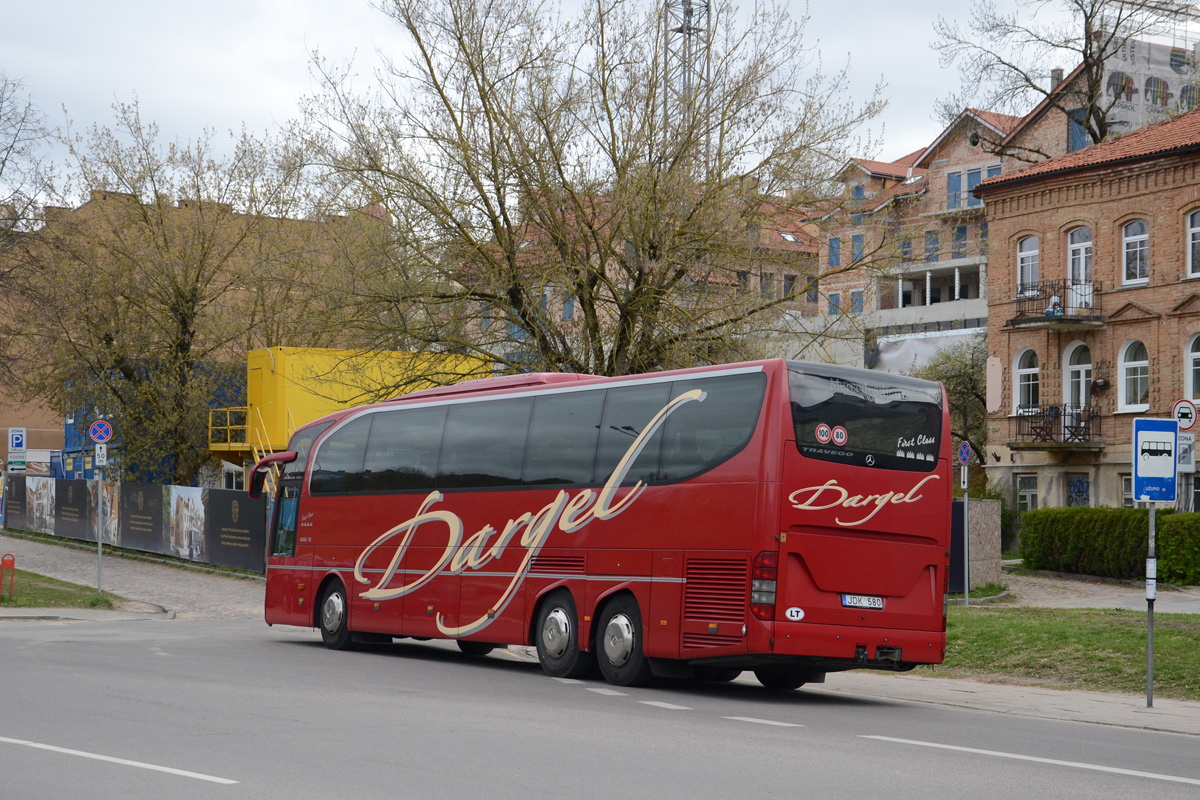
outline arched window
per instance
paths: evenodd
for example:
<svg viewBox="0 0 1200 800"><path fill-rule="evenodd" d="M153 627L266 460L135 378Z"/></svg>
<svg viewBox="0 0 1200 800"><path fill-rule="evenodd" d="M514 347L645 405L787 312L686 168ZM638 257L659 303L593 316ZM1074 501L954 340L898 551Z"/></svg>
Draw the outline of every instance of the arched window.
<svg viewBox="0 0 1200 800"><path fill-rule="evenodd" d="M1148 279L1148 224L1146 220L1135 220L1126 224L1123 229L1124 263L1124 280L1125 284L1134 283L1145 283Z"/></svg>
<svg viewBox="0 0 1200 800"><path fill-rule="evenodd" d="M1072 229L1068 236L1068 295L1067 299L1068 309L1073 312L1077 309L1089 309L1092 305L1092 229L1086 226Z"/></svg>
<svg viewBox="0 0 1200 800"><path fill-rule="evenodd" d="M1187 250L1188 276L1200 277L1200 210L1190 214L1187 218L1187 233L1188 237Z"/></svg>
<svg viewBox="0 0 1200 800"><path fill-rule="evenodd" d="M1028 236L1018 241L1018 292L1023 295L1037 294L1037 287L1039 267L1039 240L1037 236Z"/></svg>
<svg viewBox="0 0 1200 800"><path fill-rule="evenodd" d="M1185 352L1185 397L1195 400L1200 399L1200 334L1196 334L1190 340Z"/></svg>
<svg viewBox="0 0 1200 800"><path fill-rule="evenodd" d="M1122 348L1119 362L1120 366L1120 380L1118 404L1121 410L1146 410L1149 406L1149 363L1147 349L1142 342L1134 340L1128 343Z"/></svg>
<svg viewBox="0 0 1200 800"><path fill-rule="evenodd" d="M1031 349L1025 349L1019 353L1016 361L1014 394L1015 406L1015 411L1019 414L1026 410L1037 409L1039 405L1039 364L1036 352Z"/></svg>
<svg viewBox="0 0 1200 800"><path fill-rule="evenodd" d="M1066 360L1064 372L1066 379L1064 386L1064 405L1073 409L1080 409L1090 405L1090 394L1092 378L1092 356L1087 345L1080 343L1069 350Z"/></svg>

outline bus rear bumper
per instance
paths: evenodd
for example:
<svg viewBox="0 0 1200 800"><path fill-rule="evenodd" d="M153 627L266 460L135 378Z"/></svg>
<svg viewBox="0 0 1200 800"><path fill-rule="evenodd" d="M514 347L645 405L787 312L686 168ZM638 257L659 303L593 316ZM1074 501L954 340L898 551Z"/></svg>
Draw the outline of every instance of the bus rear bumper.
<svg viewBox="0 0 1200 800"><path fill-rule="evenodd" d="M946 638L944 631L897 630L863 627L810 624L799 622L776 621L772 653L777 656L813 657L853 663L844 668L909 669L918 664L938 664L944 661Z"/></svg>

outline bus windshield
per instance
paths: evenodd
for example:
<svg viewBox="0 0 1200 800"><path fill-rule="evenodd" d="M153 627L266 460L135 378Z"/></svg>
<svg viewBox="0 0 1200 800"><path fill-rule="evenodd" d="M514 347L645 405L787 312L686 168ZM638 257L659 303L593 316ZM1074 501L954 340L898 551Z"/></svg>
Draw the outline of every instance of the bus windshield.
<svg viewBox="0 0 1200 800"><path fill-rule="evenodd" d="M863 371L833 366L789 363L789 393L796 445L801 454L807 458L884 469L923 472L933 471L937 465L943 419L941 386L936 383L883 373L876 377Z"/></svg>

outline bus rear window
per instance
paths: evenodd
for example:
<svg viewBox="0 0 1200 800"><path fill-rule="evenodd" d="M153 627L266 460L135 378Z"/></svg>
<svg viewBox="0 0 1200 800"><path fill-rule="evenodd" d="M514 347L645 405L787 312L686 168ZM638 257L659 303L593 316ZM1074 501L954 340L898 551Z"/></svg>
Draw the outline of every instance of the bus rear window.
<svg viewBox="0 0 1200 800"><path fill-rule="evenodd" d="M941 445L943 418L940 384L885 373L864 378L861 370L851 370L827 365L791 364L789 368L789 385L792 416L797 449L807 458L883 469L928 472L936 467Z"/></svg>

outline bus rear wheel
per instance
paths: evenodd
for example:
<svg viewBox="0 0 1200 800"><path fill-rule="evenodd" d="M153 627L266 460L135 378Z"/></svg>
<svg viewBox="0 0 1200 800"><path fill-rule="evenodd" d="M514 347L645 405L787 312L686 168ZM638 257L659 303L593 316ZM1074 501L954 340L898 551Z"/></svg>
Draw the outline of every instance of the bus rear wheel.
<svg viewBox="0 0 1200 800"><path fill-rule="evenodd" d="M348 627L348 607L346 590L340 581L335 580L329 583L323 594L319 609L319 622L323 641L328 648L335 650L347 650L353 648L354 642Z"/></svg>
<svg viewBox="0 0 1200 800"><path fill-rule="evenodd" d="M755 677L767 689L778 691L787 691L797 689L804 685L808 676L804 673L774 668L760 668L754 670Z"/></svg>
<svg viewBox="0 0 1200 800"><path fill-rule="evenodd" d="M580 678L591 672L595 664L594 654L582 651L579 646L578 617L576 607L571 594L564 590L554 592L545 599L540 608L535 628L535 644L540 665L547 675L558 678Z"/></svg>
<svg viewBox="0 0 1200 800"><path fill-rule="evenodd" d="M606 605L599 621L597 636L597 658L602 676L611 684L622 686L635 686L647 683L652 675L649 661L643 653L643 629L638 602L628 595L619 595Z"/></svg>

